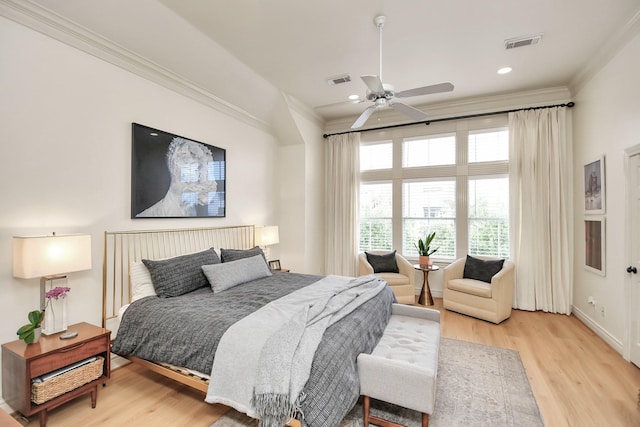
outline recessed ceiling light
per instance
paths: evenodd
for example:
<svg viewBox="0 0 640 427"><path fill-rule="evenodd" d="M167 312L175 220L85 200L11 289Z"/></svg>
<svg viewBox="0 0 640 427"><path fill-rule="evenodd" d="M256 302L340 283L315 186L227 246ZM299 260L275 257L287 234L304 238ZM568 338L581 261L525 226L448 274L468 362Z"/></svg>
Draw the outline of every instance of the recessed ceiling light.
<svg viewBox="0 0 640 427"><path fill-rule="evenodd" d="M499 74L507 74L511 72L512 70L512 68L510 67L502 67L504 68L500 68L497 72Z"/></svg>
<svg viewBox="0 0 640 427"><path fill-rule="evenodd" d="M359 95L350 95L348 98L351 100L355 100L359 99Z"/></svg>

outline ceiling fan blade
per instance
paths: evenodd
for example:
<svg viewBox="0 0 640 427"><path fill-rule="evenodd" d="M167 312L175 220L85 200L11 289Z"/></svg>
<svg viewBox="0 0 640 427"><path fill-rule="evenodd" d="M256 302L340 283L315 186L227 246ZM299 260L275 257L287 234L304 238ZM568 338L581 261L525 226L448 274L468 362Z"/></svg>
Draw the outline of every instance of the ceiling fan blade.
<svg viewBox="0 0 640 427"><path fill-rule="evenodd" d="M384 94L385 91L382 82L378 76L370 75L362 75L361 78L367 86L372 93L377 94Z"/></svg>
<svg viewBox="0 0 640 427"><path fill-rule="evenodd" d="M351 127L353 129L359 128L363 126L364 124L369 118L375 110L377 106L371 106L364 110L364 111L353 124Z"/></svg>
<svg viewBox="0 0 640 427"><path fill-rule="evenodd" d="M415 108L402 103L397 102L389 103L389 104L393 109L406 115L417 121L423 120L427 120L427 115L423 112Z"/></svg>
<svg viewBox="0 0 640 427"><path fill-rule="evenodd" d="M426 95L445 92L449 92L454 90L454 86L451 82L442 83L428 86L427 86L406 90L396 93L396 97L408 97Z"/></svg>
<svg viewBox="0 0 640 427"><path fill-rule="evenodd" d="M359 99L355 100L350 100L337 102L328 104L320 105L316 107L313 108L316 110L320 110L320 109L336 107L362 103L366 102L366 99Z"/></svg>

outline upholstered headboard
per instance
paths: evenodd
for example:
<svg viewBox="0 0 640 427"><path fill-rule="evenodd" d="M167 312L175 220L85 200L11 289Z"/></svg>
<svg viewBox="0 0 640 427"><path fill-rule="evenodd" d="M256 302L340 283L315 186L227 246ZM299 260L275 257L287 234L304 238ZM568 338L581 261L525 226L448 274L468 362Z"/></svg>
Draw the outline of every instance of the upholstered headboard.
<svg viewBox="0 0 640 427"><path fill-rule="evenodd" d="M117 318L119 309L131 301L131 287L129 277L129 267L131 263L145 259L161 259L204 250L212 247L218 250L222 248L237 249L246 249L254 246L254 226L250 225L236 226L200 228L130 231L106 231L104 237L103 282L103 302L102 325L115 332L117 328Z"/></svg>

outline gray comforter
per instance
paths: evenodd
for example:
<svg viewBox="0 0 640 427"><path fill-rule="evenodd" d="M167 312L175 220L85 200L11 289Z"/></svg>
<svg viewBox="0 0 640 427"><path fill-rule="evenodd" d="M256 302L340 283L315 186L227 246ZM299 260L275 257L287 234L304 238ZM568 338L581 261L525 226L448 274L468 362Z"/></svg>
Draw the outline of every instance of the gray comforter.
<svg viewBox="0 0 640 427"><path fill-rule="evenodd" d="M123 316L112 351L124 356L133 355L144 359L168 363L208 373L212 365L218 342L229 326L273 300L317 281L321 277L289 273L282 273L237 286L214 295L208 287L179 297L169 298L147 297L132 303ZM355 403L359 395L359 386L355 360L360 352L370 353L377 343L389 319L394 298L392 291L387 287L383 292L334 325L327 329L313 361L310 378L302 391L308 395L302 405L302 422L304 426L336 426Z"/></svg>

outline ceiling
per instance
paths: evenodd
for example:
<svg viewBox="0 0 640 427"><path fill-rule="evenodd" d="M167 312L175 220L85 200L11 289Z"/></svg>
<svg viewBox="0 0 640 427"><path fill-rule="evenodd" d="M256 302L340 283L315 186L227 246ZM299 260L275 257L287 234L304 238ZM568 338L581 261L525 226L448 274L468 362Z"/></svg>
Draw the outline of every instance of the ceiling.
<svg viewBox="0 0 640 427"><path fill-rule="evenodd" d="M359 75L378 74L379 60L378 30L372 20L382 14L388 17L383 32L383 81L394 85L397 91L449 81L455 85L454 92L403 99L407 104L418 106L482 96L570 85L572 80L619 31L637 18L640 0L549 0L527 1L501 0L330 0L317 1L281 0L245 0L223 1L197 0L146 0L105 2L101 0L35 0L33 1L178 74L257 116L265 115L268 108L263 98L281 92L296 98L324 120L358 115L368 105L342 103L353 93L365 97L366 88ZM211 40L250 71L220 76L227 64L218 54L215 59L203 40ZM504 40L543 33L542 41L535 45L506 50ZM327 83L328 77L351 74L351 82L333 86ZM500 75L496 71L505 65L514 68L510 74ZM246 84L242 100L237 90Z"/></svg>

